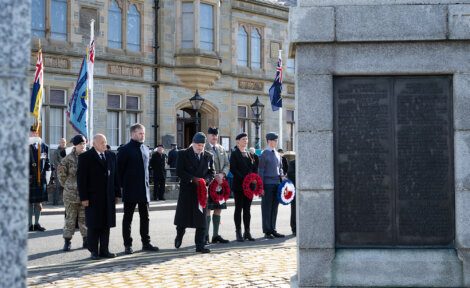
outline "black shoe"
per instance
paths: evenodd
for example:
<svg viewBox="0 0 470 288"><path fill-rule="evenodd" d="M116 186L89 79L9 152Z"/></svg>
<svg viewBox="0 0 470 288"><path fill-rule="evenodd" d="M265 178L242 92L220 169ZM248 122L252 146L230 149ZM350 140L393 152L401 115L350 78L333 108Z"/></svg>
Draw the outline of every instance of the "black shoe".
<svg viewBox="0 0 470 288"><path fill-rule="evenodd" d="M33 227L35 231L40 231L42 232L46 230L46 229L39 224L35 224Z"/></svg>
<svg viewBox="0 0 470 288"><path fill-rule="evenodd" d="M124 253L127 254L133 254L134 253L132 247L131 246L127 246L126 248L125 246L125 250Z"/></svg>
<svg viewBox="0 0 470 288"><path fill-rule="evenodd" d="M204 248L196 248L196 252L206 254L204 253L209 253L211 252L210 249L206 248L202 247Z"/></svg>
<svg viewBox="0 0 470 288"><path fill-rule="evenodd" d="M175 239L174 244L176 249L180 248L180 247L182 244L182 238L179 238L178 235Z"/></svg>
<svg viewBox="0 0 470 288"><path fill-rule="evenodd" d="M243 236L244 240L253 241L254 241L256 240L252 237L250 232L246 231L245 231Z"/></svg>
<svg viewBox="0 0 470 288"><path fill-rule="evenodd" d="M64 251L66 252L71 250L71 239L64 239L64 243L63 250Z"/></svg>
<svg viewBox="0 0 470 288"><path fill-rule="evenodd" d="M29 226L29 231L34 231L34 226L32 225Z"/></svg>
<svg viewBox="0 0 470 288"><path fill-rule="evenodd" d="M219 235L215 236L213 236L212 239L212 243L221 243L226 244L224 243L229 243L229 240L227 240L223 238Z"/></svg>
<svg viewBox="0 0 470 288"><path fill-rule="evenodd" d="M240 242L244 242L244 240L241 233L241 229L236 229L236 241Z"/></svg>
<svg viewBox="0 0 470 288"><path fill-rule="evenodd" d="M116 254L115 253L105 252L106 253L101 253L100 252L99 257L106 258L115 258L116 256Z"/></svg>
<svg viewBox="0 0 470 288"><path fill-rule="evenodd" d="M264 238L269 239L274 239L275 237L270 233L265 233L264 236Z"/></svg>
<svg viewBox="0 0 470 288"><path fill-rule="evenodd" d="M156 246L154 246L149 243L150 244L147 244L143 245L142 250L145 251L149 251L158 252L159 250L160 249Z"/></svg>
<svg viewBox="0 0 470 288"><path fill-rule="evenodd" d="M90 260L99 260L100 258L97 253L93 253L92 251L91 255Z"/></svg>
<svg viewBox="0 0 470 288"><path fill-rule="evenodd" d="M296 230L292 231L293 236L296 236L296 231L294 231Z"/></svg>
<svg viewBox="0 0 470 288"><path fill-rule="evenodd" d="M273 234L271 235L277 238L282 238L286 236L282 234L281 234L276 231L274 231L270 234Z"/></svg>
<svg viewBox="0 0 470 288"><path fill-rule="evenodd" d="M87 237L83 237L83 243L82 248L87 249L85 248L89 248L88 247Z"/></svg>

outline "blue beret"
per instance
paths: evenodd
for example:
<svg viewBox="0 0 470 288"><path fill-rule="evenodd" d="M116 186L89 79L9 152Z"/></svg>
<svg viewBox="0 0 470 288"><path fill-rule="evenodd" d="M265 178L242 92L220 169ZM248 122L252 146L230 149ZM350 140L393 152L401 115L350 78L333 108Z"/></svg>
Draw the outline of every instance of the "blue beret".
<svg viewBox="0 0 470 288"><path fill-rule="evenodd" d="M273 132L270 132L266 134L266 140L274 140L278 139L278 135L277 134Z"/></svg>
<svg viewBox="0 0 470 288"><path fill-rule="evenodd" d="M206 143L206 135L204 133L200 132L196 133L193 137L192 142L195 143L199 144L204 143Z"/></svg>

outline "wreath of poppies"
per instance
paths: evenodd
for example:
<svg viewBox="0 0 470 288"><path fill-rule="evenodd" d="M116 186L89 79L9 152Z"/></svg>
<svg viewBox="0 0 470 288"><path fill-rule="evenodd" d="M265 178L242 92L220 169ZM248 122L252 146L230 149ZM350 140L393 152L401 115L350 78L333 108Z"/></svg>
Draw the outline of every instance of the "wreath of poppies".
<svg viewBox="0 0 470 288"><path fill-rule="evenodd" d="M207 202L207 192L206 183L204 179L203 178L199 178L197 188L197 193L198 203L201 209L206 208Z"/></svg>
<svg viewBox="0 0 470 288"><path fill-rule="evenodd" d="M220 186L220 190L219 188L219 184L217 180L213 180L209 186L209 194L211 198L215 203L219 203L220 204L229 199L230 194L230 190L229 185L226 179L223 179L223 181Z"/></svg>
<svg viewBox="0 0 470 288"><path fill-rule="evenodd" d="M277 196L279 203L285 205L289 205L293 200L295 196L296 190L295 192L295 187L291 181L289 180L284 180L278 187L278 194Z"/></svg>
<svg viewBox="0 0 470 288"><path fill-rule="evenodd" d="M259 196L263 195L263 189L264 189L262 180L260 176L258 174L254 173L249 173L251 174L246 175L243 181L242 187L244 192L245 196L251 200L252 200L254 196ZM256 185L251 185L252 181L253 182L256 181Z"/></svg>

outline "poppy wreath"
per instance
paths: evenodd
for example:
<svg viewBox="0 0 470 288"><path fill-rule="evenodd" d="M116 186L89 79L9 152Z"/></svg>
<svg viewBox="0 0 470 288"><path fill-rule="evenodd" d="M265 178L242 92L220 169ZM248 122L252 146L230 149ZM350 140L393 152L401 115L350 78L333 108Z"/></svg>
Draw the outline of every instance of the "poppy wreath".
<svg viewBox="0 0 470 288"><path fill-rule="evenodd" d="M201 208L206 208L207 200L207 192L206 183L204 179L203 178L199 178L197 188L197 193L198 203Z"/></svg>
<svg viewBox="0 0 470 288"><path fill-rule="evenodd" d="M278 194L277 196L279 203L285 205L289 205L293 200L295 196L295 187L291 181L289 180L284 180L278 187Z"/></svg>
<svg viewBox="0 0 470 288"><path fill-rule="evenodd" d="M211 198L215 203L219 203L223 201L227 201L229 199L230 195L230 190L228 182L225 178L223 181L220 186L221 186L221 188L218 192L218 188L219 184L216 180L213 180L209 186L209 194Z"/></svg>
<svg viewBox="0 0 470 288"><path fill-rule="evenodd" d="M263 195L263 189L264 189L262 180L260 176L258 174L254 173L249 173L251 174L246 175L243 181L242 187L244 192L245 196L251 200L252 200L254 196L259 196ZM253 182L256 181L256 185L251 185L252 181Z"/></svg>

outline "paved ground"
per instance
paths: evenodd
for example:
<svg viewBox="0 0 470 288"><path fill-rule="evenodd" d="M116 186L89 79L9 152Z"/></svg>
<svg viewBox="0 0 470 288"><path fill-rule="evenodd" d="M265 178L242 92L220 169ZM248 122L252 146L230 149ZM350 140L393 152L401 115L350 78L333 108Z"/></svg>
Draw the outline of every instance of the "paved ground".
<svg viewBox="0 0 470 288"><path fill-rule="evenodd" d="M296 256L295 239L291 236L289 224L290 206L280 206L278 221L278 231L287 234L286 238L267 240L262 238L260 205L253 205L252 210L252 234L258 241L238 243L234 241L233 207L229 207L222 216L221 235L233 241L228 244L216 244L207 246L213 251L209 254L194 253L194 229L188 229L181 248L177 250L173 247L175 229L172 223L174 210L154 210L150 214L152 242L160 247L161 251L157 253L141 252L138 234L138 213L135 214L133 223L134 249L137 253L130 255L123 255L123 250L120 224L122 220L122 214L118 213L118 227L112 229L111 234L110 250L119 254L118 258L93 262L88 260L89 254L86 250L79 248L81 241L78 230L72 242L73 251L65 253L61 251L63 243L62 237L63 215L50 215L42 217L41 224L49 230L42 233L30 231L29 238L28 286L47 287L212 287L290 287L290 279L296 272Z"/></svg>

